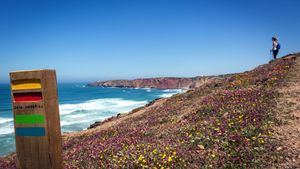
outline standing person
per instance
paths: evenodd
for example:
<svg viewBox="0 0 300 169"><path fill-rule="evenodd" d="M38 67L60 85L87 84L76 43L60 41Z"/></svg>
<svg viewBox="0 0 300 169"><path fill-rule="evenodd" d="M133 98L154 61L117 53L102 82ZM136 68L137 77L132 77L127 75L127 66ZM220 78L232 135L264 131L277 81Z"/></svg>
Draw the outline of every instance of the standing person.
<svg viewBox="0 0 300 169"><path fill-rule="evenodd" d="M279 52L280 46L279 41L278 43L278 38L274 36L273 38L272 36L272 43L273 47L272 47L271 51L273 54L273 56L274 60L275 60Z"/></svg>

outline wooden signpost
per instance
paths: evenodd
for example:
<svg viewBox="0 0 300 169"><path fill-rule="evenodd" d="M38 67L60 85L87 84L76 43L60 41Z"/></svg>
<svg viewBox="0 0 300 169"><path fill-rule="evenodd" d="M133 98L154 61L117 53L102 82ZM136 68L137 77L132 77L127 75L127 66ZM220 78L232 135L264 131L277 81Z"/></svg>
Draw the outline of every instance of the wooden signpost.
<svg viewBox="0 0 300 169"><path fill-rule="evenodd" d="M26 71L12 72L10 73L11 85L11 92L13 105L16 147L19 168L24 169L62 169L62 147L61 132L59 114L57 90L57 83L55 70L37 70L35 71Z"/></svg>

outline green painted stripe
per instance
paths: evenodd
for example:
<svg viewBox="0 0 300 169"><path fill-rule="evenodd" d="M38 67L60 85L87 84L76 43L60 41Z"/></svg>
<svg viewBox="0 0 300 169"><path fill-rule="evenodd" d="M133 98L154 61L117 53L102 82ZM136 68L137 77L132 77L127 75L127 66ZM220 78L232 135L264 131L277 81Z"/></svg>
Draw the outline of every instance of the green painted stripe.
<svg viewBox="0 0 300 169"><path fill-rule="evenodd" d="M17 115L15 116L15 120L16 124L43 124L45 123L45 119L44 115L32 114L30 115Z"/></svg>

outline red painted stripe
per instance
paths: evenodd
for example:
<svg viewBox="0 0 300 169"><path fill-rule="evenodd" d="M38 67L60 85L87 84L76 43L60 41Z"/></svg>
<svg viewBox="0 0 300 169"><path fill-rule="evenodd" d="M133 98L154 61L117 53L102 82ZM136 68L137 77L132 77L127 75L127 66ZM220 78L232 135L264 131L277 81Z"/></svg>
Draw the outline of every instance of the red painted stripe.
<svg viewBox="0 0 300 169"><path fill-rule="evenodd" d="M40 92L31 92L27 93L15 93L13 94L14 98L14 101L17 102L21 102L34 101L38 101L42 100L42 93Z"/></svg>

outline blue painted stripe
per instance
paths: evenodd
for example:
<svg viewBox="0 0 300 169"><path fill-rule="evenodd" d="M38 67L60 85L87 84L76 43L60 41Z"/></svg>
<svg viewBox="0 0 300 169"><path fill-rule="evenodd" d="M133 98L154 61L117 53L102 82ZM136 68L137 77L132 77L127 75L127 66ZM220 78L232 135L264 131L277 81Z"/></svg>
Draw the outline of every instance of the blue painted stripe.
<svg viewBox="0 0 300 169"><path fill-rule="evenodd" d="M16 128L16 136L45 136L45 128L43 127L20 127Z"/></svg>

